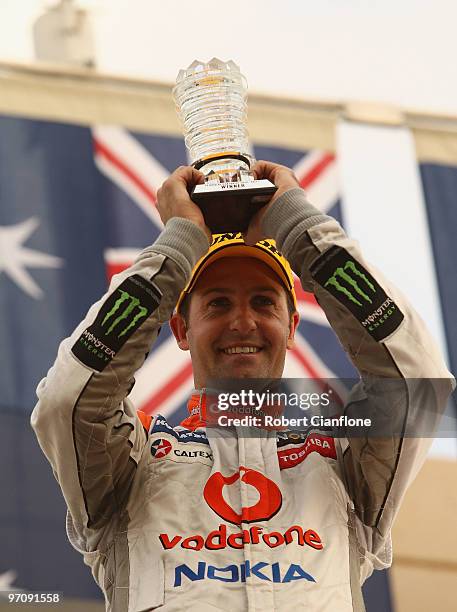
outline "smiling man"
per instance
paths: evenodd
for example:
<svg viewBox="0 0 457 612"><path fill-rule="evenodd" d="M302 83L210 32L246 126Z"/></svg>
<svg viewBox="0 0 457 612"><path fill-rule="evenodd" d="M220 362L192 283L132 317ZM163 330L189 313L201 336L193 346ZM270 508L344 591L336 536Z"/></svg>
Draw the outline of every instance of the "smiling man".
<svg viewBox="0 0 457 612"><path fill-rule="evenodd" d="M298 319L291 287L293 280L284 269L280 271L286 282L264 261L271 258L273 266L277 260L270 254L267 247L237 247L244 240L227 238L216 244L214 250L206 256L205 267L201 266L198 279L190 292L186 290L171 321L171 326L180 348L191 351L195 388L205 388L207 379L234 378L280 378L283 372L286 350L292 347ZM244 251L244 256L228 256L231 251ZM211 262L222 251L222 258ZM285 268L286 260L281 264Z"/></svg>
<svg viewBox="0 0 457 612"><path fill-rule="evenodd" d="M105 596L109 612L179 611L279 611L345 612L365 610L360 587L373 570L387 568L392 560L390 529L405 491L424 459L431 440L385 433L340 439L327 428L311 427L295 431L256 427L217 427L212 423L205 388L213 379L279 379L298 324L292 269L299 277L305 290L312 291L362 378L351 392L344 414L380 414L384 427L412 414L420 421L441 414L454 382L422 321L401 294L364 260L356 243L348 238L338 223L309 204L290 169L263 161L253 168L257 178L268 178L279 188L274 197L254 218L246 235L211 236L198 207L189 199L189 188L203 177L190 167L179 167L158 191L158 208L166 227L156 242L142 252L132 267L113 278L108 292L91 309L71 337L62 342L56 362L37 389L39 400L31 418L33 427L63 491L68 508L67 532L72 545L82 553ZM188 402L189 417L173 429L163 416L138 415L128 396L136 372L163 324L169 321L180 349L190 351L196 387ZM406 392L393 396L385 382L389 380Z"/></svg>

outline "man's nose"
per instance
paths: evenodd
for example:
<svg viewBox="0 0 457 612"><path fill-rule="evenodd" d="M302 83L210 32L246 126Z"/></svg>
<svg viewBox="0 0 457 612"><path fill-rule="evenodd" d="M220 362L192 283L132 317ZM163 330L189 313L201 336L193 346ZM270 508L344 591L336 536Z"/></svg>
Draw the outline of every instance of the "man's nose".
<svg viewBox="0 0 457 612"><path fill-rule="evenodd" d="M230 324L230 330L240 332L238 333L245 335L257 328L256 312L248 305L238 305L233 309Z"/></svg>

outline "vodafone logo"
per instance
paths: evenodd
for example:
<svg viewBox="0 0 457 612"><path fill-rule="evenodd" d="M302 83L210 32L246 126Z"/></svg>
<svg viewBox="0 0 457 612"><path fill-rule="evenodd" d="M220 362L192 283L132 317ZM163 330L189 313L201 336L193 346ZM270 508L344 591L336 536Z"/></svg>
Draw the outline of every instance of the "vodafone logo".
<svg viewBox="0 0 457 612"><path fill-rule="evenodd" d="M255 470L240 466L239 471L230 476L223 476L221 472L216 472L210 476L203 490L204 499L216 514L226 521L236 525L258 521L266 521L275 515L281 507L282 501L281 491L275 482L271 480L261 473ZM223 487L235 484L239 479L246 484L255 487L259 494L259 501L251 507L241 507L241 513L237 513L227 502L223 496Z"/></svg>
<svg viewBox="0 0 457 612"><path fill-rule="evenodd" d="M156 439L151 445L151 454L155 459L159 459L167 455L171 451L172 447L171 443L165 439Z"/></svg>

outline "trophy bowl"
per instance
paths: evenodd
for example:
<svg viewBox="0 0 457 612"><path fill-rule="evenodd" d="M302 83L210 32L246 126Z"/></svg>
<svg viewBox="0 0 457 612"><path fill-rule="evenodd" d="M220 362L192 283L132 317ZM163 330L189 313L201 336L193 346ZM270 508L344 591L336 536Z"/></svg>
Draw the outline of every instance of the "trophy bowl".
<svg viewBox="0 0 457 612"><path fill-rule="evenodd" d="M277 188L267 179L256 180L249 168L256 162L250 151L247 128L247 84L237 65L232 61L225 62L215 58L206 63L195 60L188 68L179 72L173 94L179 116L183 127L185 142L193 166L205 175L204 183L195 186L190 197L201 209L207 225L213 233L237 232L247 230L252 216L269 201Z"/></svg>

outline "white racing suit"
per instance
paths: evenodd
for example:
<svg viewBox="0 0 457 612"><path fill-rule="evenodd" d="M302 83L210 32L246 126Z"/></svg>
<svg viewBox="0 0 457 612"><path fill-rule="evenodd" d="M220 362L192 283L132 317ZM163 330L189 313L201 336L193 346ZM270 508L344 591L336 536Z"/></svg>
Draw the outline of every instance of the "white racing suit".
<svg viewBox="0 0 457 612"><path fill-rule="evenodd" d="M143 425L128 397L135 376L163 324L168 320L196 261L209 246L203 232L189 221L172 218L155 244L144 250L133 266L113 278L108 291L91 309L71 337L61 343L55 363L37 389L39 401L32 415L32 426L58 480L68 506L67 532L72 545L82 553L106 599L106 609L113 612L174 611L283 611L344 612L365 610L360 587L373 570L391 565L391 526L405 491L425 458L431 439L408 437L334 439L317 431L299 434L260 429L256 437L243 437L239 428L219 430L191 427L171 428L161 416ZM356 243L348 238L337 222L306 203L302 190L294 189L279 197L264 217L264 227L300 277L305 290L312 291L362 378L346 408L370 406L379 399L373 378L424 379L402 398L403 409L435 414L443 410L454 383L422 321L398 291L364 260Z"/></svg>

